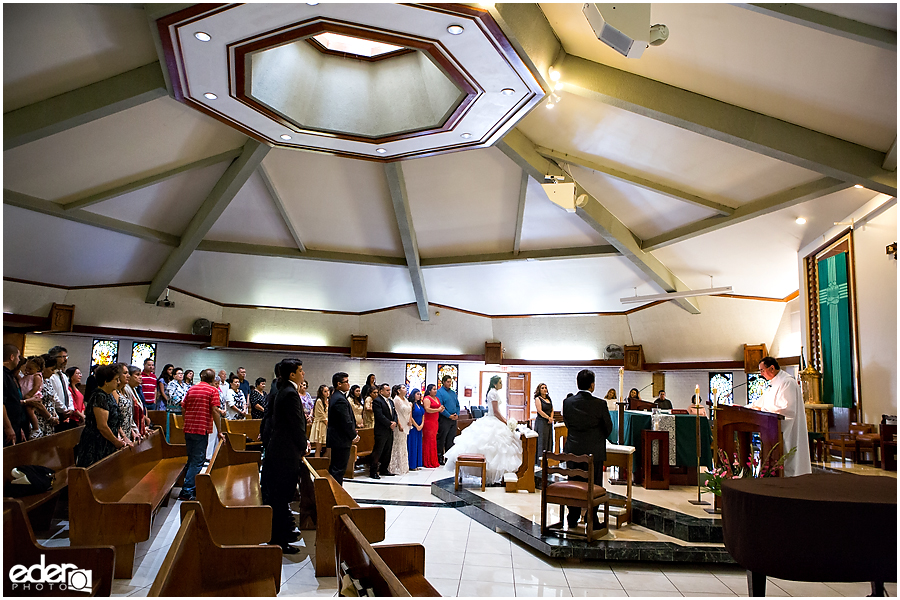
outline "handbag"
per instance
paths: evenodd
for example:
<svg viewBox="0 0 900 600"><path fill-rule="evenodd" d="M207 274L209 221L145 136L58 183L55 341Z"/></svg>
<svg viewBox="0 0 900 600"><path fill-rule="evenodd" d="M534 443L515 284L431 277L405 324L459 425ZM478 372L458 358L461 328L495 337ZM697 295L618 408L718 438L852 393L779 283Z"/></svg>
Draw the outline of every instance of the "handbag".
<svg viewBox="0 0 900 600"><path fill-rule="evenodd" d="M55 478L55 472L51 469L42 465L22 465L12 469L12 481L5 483L4 488L4 496L19 498L45 492L51 489Z"/></svg>

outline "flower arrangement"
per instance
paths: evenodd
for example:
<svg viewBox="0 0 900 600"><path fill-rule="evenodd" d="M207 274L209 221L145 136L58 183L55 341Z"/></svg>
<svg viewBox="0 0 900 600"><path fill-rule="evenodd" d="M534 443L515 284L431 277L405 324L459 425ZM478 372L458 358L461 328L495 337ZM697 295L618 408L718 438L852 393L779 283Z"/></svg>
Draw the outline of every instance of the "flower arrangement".
<svg viewBox="0 0 900 600"><path fill-rule="evenodd" d="M517 427L518 423L515 419L511 418L507 418L507 424L511 432L515 432Z"/></svg>
<svg viewBox="0 0 900 600"><path fill-rule="evenodd" d="M745 465L741 465L738 458L740 451L739 445L730 462L725 450L719 449L718 453L719 463L708 475L705 486L701 488L701 492L710 492L717 496L722 496L722 482L728 479L749 478L747 477L761 478L778 476L784 469L784 462L797 451L797 446L784 454L776 461L772 461L772 452L779 446L778 442L769 450L762 464L755 456L751 456Z"/></svg>

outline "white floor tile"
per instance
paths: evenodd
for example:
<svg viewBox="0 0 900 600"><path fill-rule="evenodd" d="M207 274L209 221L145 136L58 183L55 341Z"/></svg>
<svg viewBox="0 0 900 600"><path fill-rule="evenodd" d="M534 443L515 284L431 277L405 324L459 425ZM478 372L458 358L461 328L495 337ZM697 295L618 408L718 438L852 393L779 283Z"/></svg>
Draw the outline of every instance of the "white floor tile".
<svg viewBox="0 0 900 600"><path fill-rule="evenodd" d="M462 597L515 597L515 587L513 583L497 583L467 580L464 580L460 582L457 596Z"/></svg>
<svg viewBox="0 0 900 600"><path fill-rule="evenodd" d="M579 562L569 560L561 559L560 563L563 569L567 571L600 571L609 573L613 572L611 565L615 563L585 560Z"/></svg>
<svg viewBox="0 0 900 600"><path fill-rule="evenodd" d="M627 591L629 597L682 597L682 593L675 591L667 591L645 590L630 591Z"/></svg>
<svg viewBox="0 0 900 600"><path fill-rule="evenodd" d="M570 591L574 597L627 597L627 593L622 589L602 589L590 587L570 587Z"/></svg>
<svg viewBox="0 0 900 600"><path fill-rule="evenodd" d="M470 565L464 565L462 572L462 581L503 583L508 584L514 584L512 569L499 567L485 567Z"/></svg>
<svg viewBox="0 0 900 600"><path fill-rule="evenodd" d="M456 597L460 582L459 578L453 579L436 578L428 576L427 578L429 582L438 592L443 597Z"/></svg>
<svg viewBox="0 0 900 600"><path fill-rule="evenodd" d="M551 571L547 570L514 569L514 580L517 586L520 584L527 585L536 585L559 586L569 587L569 584L565 574L562 570Z"/></svg>
<svg viewBox="0 0 900 600"><path fill-rule="evenodd" d="M515 588L515 593L516 597L571 597L572 593L567 585L562 586L540 585L528 585L516 583Z"/></svg>
<svg viewBox="0 0 900 600"><path fill-rule="evenodd" d="M523 569L544 571L549 570L561 570L561 566L558 560L549 558L543 555L539 556L517 553L513 552L512 557L514 569L518 570Z"/></svg>
<svg viewBox="0 0 900 600"><path fill-rule="evenodd" d="M678 591L674 585L666 576L659 573L618 573L617 571L616 576L619 580L623 588L631 595L633 591Z"/></svg>
<svg viewBox="0 0 900 600"><path fill-rule="evenodd" d="M768 587L773 583L791 596L814 597L842 596L842 594L830 587L824 583L812 582L800 582L770 578Z"/></svg>
<svg viewBox="0 0 900 600"><path fill-rule="evenodd" d="M434 577L445 579L456 579L457 581L461 578L463 567L463 563L454 563L430 562L426 561L425 566L425 575L429 580Z"/></svg>
<svg viewBox="0 0 900 600"><path fill-rule="evenodd" d="M573 588L577 587L607 589L616 589L620 590L624 589L614 573L607 571L576 570L571 571L564 568L564 572L566 576L569 586Z"/></svg>
<svg viewBox="0 0 900 600"><path fill-rule="evenodd" d="M714 593L722 593L728 595L732 593L729 588L712 574L706 576L688 575L673 575L671 574L667 576L670 582L675 585L677 590L687 595L695 592Z"/></svg>
<svg viewBox="0 0 900 600"><path fill-rule="evenodd" d="M471 549L466 552L464 560L464 564L469 565L487 567L501 567L507 569L511 569L513 565L511 554L497 553L483 553L474 551Z"/></svg>

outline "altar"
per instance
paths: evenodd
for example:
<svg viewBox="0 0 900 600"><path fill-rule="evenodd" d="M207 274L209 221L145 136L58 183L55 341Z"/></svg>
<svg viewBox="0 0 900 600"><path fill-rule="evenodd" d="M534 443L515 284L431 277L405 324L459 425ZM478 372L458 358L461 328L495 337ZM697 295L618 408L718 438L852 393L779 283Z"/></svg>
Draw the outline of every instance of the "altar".
<svg viewBox="0 0 900 600"><path fill-rule="evenodd" d="M668 457L664 451L660 460L668 459L671 469L671 480L673 485L697 485L697 417L693 415L661 415L661 422L664 428L669 431L670 451ZM613 426L611 434L606 438L611 442L635 447L634 466L634 482L639 485L643 479L642 466L643 462L642 454L641 431L652 429L652 418L650 412L625 410L624 415L624 441L618 441L618 413L614 412L610 414ZM701 415L700 420L700 464L712 469L711 434L709 420Z"/></svg>

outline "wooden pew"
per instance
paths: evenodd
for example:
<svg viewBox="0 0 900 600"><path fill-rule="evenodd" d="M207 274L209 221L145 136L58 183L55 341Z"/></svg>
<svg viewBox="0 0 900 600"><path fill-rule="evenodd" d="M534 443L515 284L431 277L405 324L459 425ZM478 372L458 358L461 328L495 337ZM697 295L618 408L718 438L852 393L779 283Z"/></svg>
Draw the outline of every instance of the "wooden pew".
<svg viewBox="0 0 900 600"><path fill-rule="evenodd" d="M256 451L239 451L233 448L229 436L225 441L219 442L207 470L196 475L196 497L202 506L215 542L220 545L265 544L271 539L272 523L272 507L262 503L259 468L261 454Z"/></svg>
<svg viewBox="0 0 900 600"><path fill-rule="evenodd" d="M84 426L3 448L4 485L12 480L12 468L23 465L43 465L53 470L56 475L51 489L42 493L20 498L33 527L36 531L43 531L49 528L60 495L67 486L68 480L68 468L75 464L74 447L79 441L84 427Z"/></svg>
<svg viewBox="0 0 900 600"><path fill-rule="evenodd" d="M170 547L148 594L149 597L170 596L194 597L203 596L275 596L280 589L282 552L278 546L266 545L244 545L222 546L213 540L201 506L198 502L188 501L181 504L181 525Z"/></svg>
<svg viewBox="0 0 900 600"><path fill-rule="evenodd" d="M169 443L173 445L180 445L185 444L184 427L184 419L183 415L169 413L171 421L169 428Z"/></svg>
<svg viewBox="0 0 900 600"><path fill-rule="evenodd" d="M506 492L513 493L523 490L535 494L534 464L534 459L536 452L538 434L530 430L530 436L523 433L519 434L523 449L522 456L522 462L516 473L508 473L504 475L504 481Z"/></svg>
<svg viewBox="0 0 900 600"><path fill-rule="evenodd" d="M149 539L152 519L160 507L167 504L171 490L181 478L186 462L185 446L168 445L161 431L155 431L132 448L124 448L86 468L71 467L69 471L69 502L70 538L72 545L112 545L116 547L115 577L131 579L133 570L135 544Z"/></svg>
<svg viewBox="0 0 900 600"><path fill-rule="evenodd" d="M353 479L356 466L358 460L370 457L374 446L374 428L369 427L356 430L361 440L351 448L351 457L348 463L348 470L345 474L345 478Z"/></svg>
<svg viewBox="0 0 900 600"><path fill-rule="evenodd" d="M24 503L15 499L4 499L3 508L4 562L4 596L84 596L85 592L73 590L63 590L58 584L43 584L43 590L38 590L34 584L18 583L13 585L8 574L15 565L31 566L36 564L55 565L72 564L78 569L89 570L92 574L91 596L109 596L111 592L115 559L115 550L112 546L48 547L39 545L27 518Z"/></svg>
<svg viewBox="0 0 900 600"><path fill-rule="evenodd" d="M338 566L335 572L340 586L346 574L357 589L360 596L368 595L365 590L372 590L374 596L387 597L436 597L441 596L424 576L425 564L425 548L421 543L372 546L358 527L352 516L352 508L345 506L334 506L333 511L336 562Z"/></svg>
<svg viewBox="0 0 900 600"><path fill-rule="evenodd" d="M316 576L333 576L335 572L335 540L334 523L331 517L333 507L340 505L349 507L351 517L369 542L378 542L383 540L385 535L385 512L382 506L360 507L352 497L327 473L327 469L314 469L308 460L304 458L304 467L309 470L314 482L317 516L315 570Z"/></svg>
<svg viewBox="0 0 900 600"><path fill-rule="evenodd" d="M152 425L160 427L164 429L166 424L166 419L167 411L163 410L148 410L147 413Z"/></svg>
<svg viewBox="0 0 900 600"><path fill-rule="evenodd" d="M234 420L224 419L226 432L244 435L247 449L253 449L260 450L262 445L261 441L259 441L260 431L261 419L242 419Z"/></svg>

